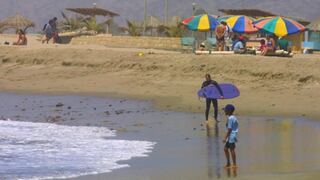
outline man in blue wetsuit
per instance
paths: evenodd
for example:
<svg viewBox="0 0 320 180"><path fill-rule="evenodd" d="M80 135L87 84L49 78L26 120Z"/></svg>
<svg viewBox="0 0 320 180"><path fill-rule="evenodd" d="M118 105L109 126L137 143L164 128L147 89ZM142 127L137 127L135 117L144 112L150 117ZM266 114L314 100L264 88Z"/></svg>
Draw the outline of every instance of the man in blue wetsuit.
<svg viewBox="0 0 320 180"><path fill-rule="evenodd" d="M219 122L218 117L218 103L217 99L207 98L206 99L206 109L205 113L206 119L206 123L208 123L208 119L210 108L211 102L212 102L214 109L214 118L216 122ZM220 93L222 99L223 97L223 93L218 83L215 81L211 79L211 75L210 74L206 74L205 77L206 81L203 82L201 88L201 89L207 86L212 85L216 86L216 87Z"/></svg>

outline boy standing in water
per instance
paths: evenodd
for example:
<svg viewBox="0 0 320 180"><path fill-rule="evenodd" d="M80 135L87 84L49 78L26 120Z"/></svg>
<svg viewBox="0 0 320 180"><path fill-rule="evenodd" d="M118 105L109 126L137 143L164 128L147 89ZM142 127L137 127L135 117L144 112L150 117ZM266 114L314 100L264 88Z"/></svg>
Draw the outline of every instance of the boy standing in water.
<svg viewBox="0 0 320 180"><path fill-rule="evenodd" d="M233 114L235 110L235 108L233 105L229 104L225 106L224 110L225 114L228 118L226 125L227 131L227 133L223 141L224 144L225 142L225 146L224 148L225 154L227 161L225 168L235 168L237 167L236 162L236 155L235 150L236 146L235 144L237 141L238 125L239 127L238 122L236 116L234 115ZM230 154L231 154L233 165L231 165L230 160Z"/></svg>

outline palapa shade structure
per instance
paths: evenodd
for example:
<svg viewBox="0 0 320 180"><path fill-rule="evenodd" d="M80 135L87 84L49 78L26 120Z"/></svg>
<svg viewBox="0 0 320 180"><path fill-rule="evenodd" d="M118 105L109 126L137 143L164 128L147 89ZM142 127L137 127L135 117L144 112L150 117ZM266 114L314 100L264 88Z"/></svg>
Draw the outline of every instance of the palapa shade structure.
<svg viewBox="0 0 320 180"><path fill-rule="evenodd" d="M99 8L94 7L92 8L67 8L66 10L70 11L84 15L91 16L109 16L111 17L118 16L120 15L114 12Z"/></svg>
<svg viewBox="0 0 320 180"><path fill-rule="evenodd" d="M219 11L225 14L230 15L242 15L254 17L261 17L276 16L275 14L265 11L257 9L219 9Z"/></svg>
<svg viewBox="0 0 320 180"><path fill-rule="evenodd" d="M16 16L12 16L8 17L2 21L1 20L0 25L3 29L14 28L18 29L20 28L24 30L25 30L30 27L34 27L34 23L30 20L26 18L19 14L14 15Z"/></svg>

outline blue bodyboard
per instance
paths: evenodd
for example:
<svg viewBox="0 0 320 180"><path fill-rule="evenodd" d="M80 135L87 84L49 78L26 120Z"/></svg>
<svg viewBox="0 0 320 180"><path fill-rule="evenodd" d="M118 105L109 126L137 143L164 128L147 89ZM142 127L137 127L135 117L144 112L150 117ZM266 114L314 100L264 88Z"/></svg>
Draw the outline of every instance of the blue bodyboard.
<svg viewBox="0 0 320 180"><path fill-rule="evenodd" d="M199 97L215 99L222 99L220 93L215 85L210 85L203 88L198 91L198 95ZM230 99L235 98L241 95L237 87L232 84L228 84L224 83L225 84L219 84L220 87L223 93L223 99Z"/></svg>

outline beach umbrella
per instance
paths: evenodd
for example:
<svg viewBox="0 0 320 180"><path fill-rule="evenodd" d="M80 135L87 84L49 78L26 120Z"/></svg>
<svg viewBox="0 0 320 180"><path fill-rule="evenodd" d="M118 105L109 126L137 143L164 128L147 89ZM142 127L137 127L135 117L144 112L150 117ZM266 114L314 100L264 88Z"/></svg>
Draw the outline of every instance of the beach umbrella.
<svg viewBox="0 0 320 180"><path fill-rule="evenodd" d="M228 26L232 29L233 32L240 33L255 33L259 30L258 29L254 27L253 23L255 19L248 16L244 16L243 15L239 16L225 16L218 19L220 23L221 22L223 21L226 22Z"/></svg>
<svg viewBox="0 0 320 180"><path fill-rule="evenodd" d="M111 17L118 16L120 15L116 13L105 9L94 7L92 8L67 8L66 10L74 12L79 14L91 16L109 16Z"/></svg>
<svg viewBox="0 0 320 180"><path fill-rule="evenodd" d="M217 18L218 22L220 22L220 23L224 21L225 23L227 19L231 17L232 16L221 16Z"/></svg>
<svg viewBox="0 0 320 180"><path fill-rule="evenodd" d="M278 16L276 17L263 19L256 22L254 22L254 26L259 29L265 31L265 32L273 34L279 37L284 37L284 36L293 34L301 32L306 30L306 28L298 22L291 19Z"/></svg>
<svg viewBox="0 0 320 180"><path fill-rule="evenodd" d="M16 16L12 16L8 17L1 22L0 25L1 27L6 28L16 28L16 29L20 28L25 30L26 29L29 27L34 27L34 23L30 20L26 18L19 14L14 15Z"/></svg>
<svg viewBox="0 0 320 180"><path fill-rule="evenodd" d="M219 23L215 17L211 15L205 14L202 15L192 16L186 19L182 22L188 29L195 31L211 31L215 30L216 26L220 24Z"/></svg>

